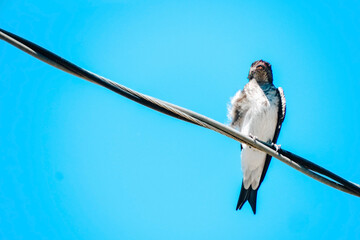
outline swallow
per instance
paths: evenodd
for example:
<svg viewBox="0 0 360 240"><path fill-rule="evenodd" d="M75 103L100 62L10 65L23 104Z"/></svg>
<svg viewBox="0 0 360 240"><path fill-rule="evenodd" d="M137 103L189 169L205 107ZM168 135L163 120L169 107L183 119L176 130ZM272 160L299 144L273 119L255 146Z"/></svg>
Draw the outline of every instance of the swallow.
<svg viewBox="0 0 360 240"><path fill-rule="evenodd" d="M228 111L228 115L231 122L230 126L237 129L243 134L255 137L265 142L272 144L276 143L286 112L286 102L282 87L276 88L273 84L273 77L271 65L267 62L262 60L258 60L251 64L250 70L248 76L248 82L243 89L238 91L232 99ZM263 181L269 166L272 157L269 155L245 144L241 144L241 167L243 174L243 179L239 198L237 203L236 210L240 210L247 200L251 206L253 213L256 214L256 209L257 193L260 186Z"/></svg>

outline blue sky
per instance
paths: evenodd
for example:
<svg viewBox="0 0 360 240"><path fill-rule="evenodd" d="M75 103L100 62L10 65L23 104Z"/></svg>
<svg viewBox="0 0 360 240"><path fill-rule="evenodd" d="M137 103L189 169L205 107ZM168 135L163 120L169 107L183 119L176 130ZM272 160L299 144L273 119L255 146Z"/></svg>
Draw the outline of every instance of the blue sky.
<svg viewBox="0 0 360 240"><path fill-rule="evenodd" d="M239 211L234 211L241 185L240 148L238 143L217 133L168 117L130 101L105 89L55 69L1 41L0 49L0 239L292 239L354 239L360 235L360 202L358 198L328 187L298 172L279 161L273 160L258 195L257 215L253 215L248 203ZM360 3L356 1L303 1L299 2L265 1L118 1L114 0L98 1L27 1L0 1L0 27L30 40L83 67L143 93L183 106L225 123L229 98L246 83L249 66L254 60L263 59L273 64L274 84L283 87L287 101L287 113L278 142L286 149L302 156L352 181L360 183L358 152L360 142L358 80L360 45Z"/></svg>

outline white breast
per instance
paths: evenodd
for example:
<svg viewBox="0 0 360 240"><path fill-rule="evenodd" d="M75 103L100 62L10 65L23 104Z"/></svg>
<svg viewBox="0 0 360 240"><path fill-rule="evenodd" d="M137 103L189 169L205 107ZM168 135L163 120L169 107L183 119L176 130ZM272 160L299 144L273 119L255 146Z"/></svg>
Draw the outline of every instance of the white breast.
<svg viewBox="0 0 360 240"><path fill-rule="evenodd" d="M242 127L240 131L247 135L251 134L258 137L261 141L272 141L275 131L278 115L278 109L279 99L276 90L273 86L262 89L254 79L249 82L249 87L250 91L247 95L249 102L249 110L246 114ZM241 155L244 187L247 189L251 186L255 190L259 185L260 180L265 161L266 154L253 148L249 148L248 146L243 144L243 149Z"/></svg>

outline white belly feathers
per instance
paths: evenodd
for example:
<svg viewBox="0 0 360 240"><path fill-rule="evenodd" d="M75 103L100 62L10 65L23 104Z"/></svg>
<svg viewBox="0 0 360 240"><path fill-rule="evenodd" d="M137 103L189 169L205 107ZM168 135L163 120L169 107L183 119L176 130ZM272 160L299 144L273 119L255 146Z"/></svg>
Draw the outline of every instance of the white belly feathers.
<svg viewBox="0 0 360 240"><path fill-rule="evenodd" d="M251 85L251 94L247 94L249 107L250 107L245 116L240 132L247 135L251 134L263 141L272 141L277 123L279 98L276 91L276 88L272 86L268 86L260 87L254 79L247 83ZM243 144L243 149L241 155L241 163L243 174L243 182L245 189L248 189L251 185L252 189L257 189L259 185L265 161L266 154L262 152Z"/></svg>

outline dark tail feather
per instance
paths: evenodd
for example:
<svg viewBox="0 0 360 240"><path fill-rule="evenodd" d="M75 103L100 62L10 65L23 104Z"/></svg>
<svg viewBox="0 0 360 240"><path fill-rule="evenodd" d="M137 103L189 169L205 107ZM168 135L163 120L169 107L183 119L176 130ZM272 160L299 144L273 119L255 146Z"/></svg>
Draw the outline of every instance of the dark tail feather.
<svg viewBox="0 0 360 240"><path fill-rule="evenodd" d="M254 214L256 214L256 205L257 193L258 189L254 190L253 190L250 185L249 189L245 189L243 183L242 186L236 209L236 210L240 210L246 201L248 201L251 206L252 209Z"/></svg>

